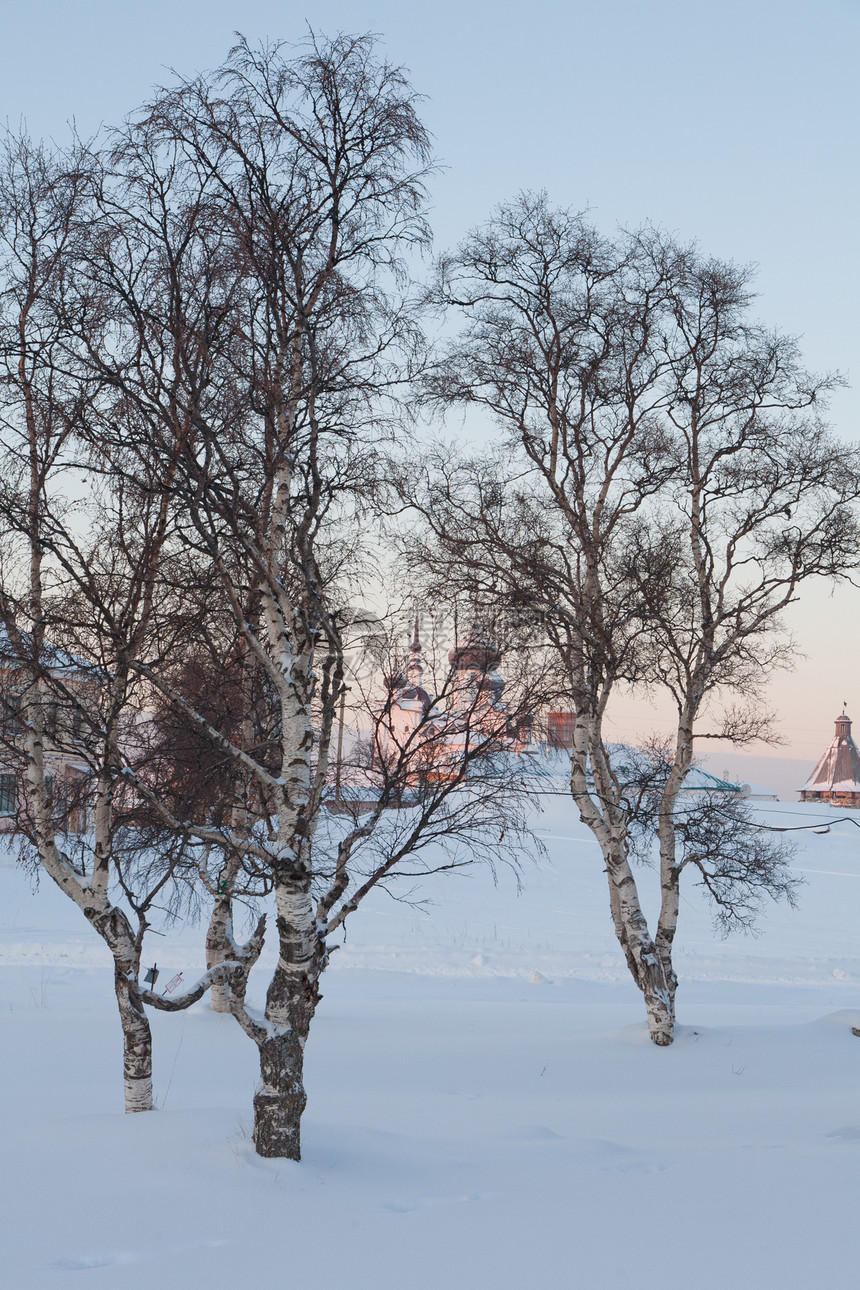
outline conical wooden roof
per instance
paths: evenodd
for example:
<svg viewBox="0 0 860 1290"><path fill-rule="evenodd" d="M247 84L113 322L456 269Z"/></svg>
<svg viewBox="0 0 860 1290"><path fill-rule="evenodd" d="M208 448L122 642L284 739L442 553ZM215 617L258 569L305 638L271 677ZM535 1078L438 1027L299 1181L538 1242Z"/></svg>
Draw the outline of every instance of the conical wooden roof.
<svg viewBox="0 0 860 1290"><path fill-rule="evenodd" d="M844 713L836 719L834 738L801 791L827 793L860 793L860 753L851 735L851 720Z"/></svg>

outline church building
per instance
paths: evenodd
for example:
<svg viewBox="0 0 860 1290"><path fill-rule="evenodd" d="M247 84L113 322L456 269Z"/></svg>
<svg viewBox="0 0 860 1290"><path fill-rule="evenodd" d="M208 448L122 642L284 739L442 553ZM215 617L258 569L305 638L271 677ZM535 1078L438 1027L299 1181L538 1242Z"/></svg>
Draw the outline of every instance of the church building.
<svg viewBox="0 0 860 1290"><path fill-rule="evenodd" d="M426 778L447 778L467 747L486 737L501 741L512 751L519 751L528 740L528 731L509 730L509 715L502 696L504 681L496 669L501 659L501 652L485 638L476 626L448 652L450 672L442 695L432 698L424 687L424 665L417 618L406 675L387 678L390 700L381 735L385 753L394 757L412 745L420 748L428 763L420 773ZM419 743L413 743L420 729Z"/></svg>
<svg viewBox="0 0 860 1290"><path fill-rule="evenodd" d="M836 719L834 738L801 791L801 800L805 802L825 802L842 808L860 808L860 752L851 735L851 720L844 712Z"/></svg>

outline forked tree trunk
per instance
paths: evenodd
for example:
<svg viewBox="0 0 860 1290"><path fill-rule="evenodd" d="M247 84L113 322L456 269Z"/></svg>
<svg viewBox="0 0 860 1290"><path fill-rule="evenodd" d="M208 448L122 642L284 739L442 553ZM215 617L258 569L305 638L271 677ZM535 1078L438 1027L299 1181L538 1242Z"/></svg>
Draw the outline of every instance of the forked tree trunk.
<svg viewBox="0 0 860 1290"><path fill-rule="evenodd" d="M658 946L651 934L643 911L628 853L627 814L618 799L619 789L607 754L601 740L590 738L594 717L588 706L577 712L571 766L571 792L582 819L591 829L601 848L608 882L611 915L615 931L633 979L644 995L650 1037L657 1046L670 1046L674 1037L674 998L676 979L671 966L671 936ZM597 801L593 797L588 772L589 762L592 768Z"/></svg>
<svg viewBox="0 0 860 1290"><path fill-rule="evenodd" d="M267 994L265 1030L257 1024L254 1029L260 1055L260 1083L254 1099L254 1141L258 1154L269 1157L281 1157L299 1161L301 1157L301 1119L307 1102L303 1079L304 1049L313 1016L320 1000L319 981L326 959L325 938L315 920L308 880L297 883L283 883L276 888L279 957ZM235 1013L241 1021L239 1008Z"/></svg>
<svg viewBox="0 0 860 1290"><path fill-rule="evenodd" d="M245 970L228 978L220 978L214 981L211 987L211 1001L214 1012L229 1013L233 1011L234 1001L243 1004L247 987L249 974L260 955L264 944L266 920L265 914L261 916L252 935L244 945L238 945L235 940L232 913L232 899L230 895L219 893L216 897L206 936L206 958L207 970L226 962L240 963Z"/></svg>
<svg viewBox="0 0 860 1290"><path fill-rule="evenodd" d="M657 1046L668 1046L673 1042L675 1021L674 996L676 979L673 972L668 980L663 959L652 939L642 927L627 925L623 927L619 939L634 980L644 996L650 1037Z"/></svg>
<svg viewBox="0 0 860 1290"><path fill-rule="evenodd" d="M153 1110L152 1060L152 1038L150 1025L136 987L120 964L115 965L115 988L123 1033L123 1071L126 1114Z"/></svg>
<svg viewBox="0 0 860 1290"><path fill-rule="evenodd" d="M230 897L219 894L215 898L214 905L207 930L205 950L207 969L231 957L228 949L232 941L232 911ZM213 983L211 990L211 1004L214 1011L222 1013L230 1013L233 991L229 982L225 980Z"/></svg>
<svg viewBox="0 0 860 1290"><path fill-rule="evenodd" d="M671 962L671 941L659 948L649 931L640 903L635 880L625 855L605 855L610 891L610 903L617 937L625 955L631 975L644 996L650 1037L657 1046L669 1046L674 1040L675 1012L674 1003L677 980Z"/></svg>
<svg viewBox="0 0 860 1290"><path fill-rule="evenodd" d="M674 1039L675 1016L674 1003L665 982L651 980L649 973L649 978L644 984L640 985L645 999L650 1038L657 1046L670 1046Z"/></svg>

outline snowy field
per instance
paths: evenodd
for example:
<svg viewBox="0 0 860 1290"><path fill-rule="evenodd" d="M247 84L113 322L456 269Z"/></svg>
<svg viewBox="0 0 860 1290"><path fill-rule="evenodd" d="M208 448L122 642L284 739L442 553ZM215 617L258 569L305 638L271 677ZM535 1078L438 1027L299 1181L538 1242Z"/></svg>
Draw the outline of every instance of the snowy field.
<svg viewBox="0 0 860 1290"><path fill-rule="evenodd" d="M797 911L771 906L759 938L716 939L695 888L686 891L678 940L680 1034L673 1048L658 1050L647 1041L640 996L628 978L609 924L599 854L568 803L556 797L539 819L548 854L524 870L522 893L506 871L495 886L486 870L434 879L418 894L431 902L424 910L398 904L381 894L353 920L347 946L335 954L309 1045L303 1163L260 1160L247 1139L257 1052L232 1019L199 1004L180 1016L153 1016L159 1113L123 1116L119 1033L108 958L75 909L46 879L37 893L7 859L0 864L0 1055L2 1062L2 1286L10 1290L240 1290L247 1286L303 1290L317 1284L348 1290L608 1290L634 1283L643 1290L848 1290L860 1283L860 1040L850 1033L860 1020L860 829L846 823L821 836L806 833L795 863L806 879ZM202 930L151 938L163 974L200 969ZM780 802L758 809L772 823L799 824L838 813Z"/></svg>

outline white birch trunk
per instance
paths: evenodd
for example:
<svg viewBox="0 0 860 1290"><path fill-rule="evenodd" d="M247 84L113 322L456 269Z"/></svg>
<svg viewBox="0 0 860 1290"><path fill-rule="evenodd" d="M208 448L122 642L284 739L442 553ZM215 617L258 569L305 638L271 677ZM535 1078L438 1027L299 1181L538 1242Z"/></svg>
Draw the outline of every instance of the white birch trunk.
<svg viewBox="0 0 860 1290"><path fill-rule="evenodd" d="M648 928L627 854L626 823L623 811L615 805L618 793L608 761L594 728L597 722L593 713L588 708L577 713L571 764L571 792L583 820L590 828L601 847L609 889L610 909L616 934L634 980L644 995L650 1037L657 1046L668 1046L674 1039L674 974L667 976L663 959ZM590 792L587 774L590 759L596 795Z"/></svg>
<svg viewBox="0 0 860 1290"><path fill-rule="evenodd" d="M130 978L117 963L115 975L115 985L117 1001L123 1030L123 1075L126 1114L153 1110L152 1059L152 1043L151 1028L138 992L136 977Z"/></svg>
<svg viewBox="0 0 860 1290"><path fill-rule="evenodd" d="M232 898L229 892L218 891L207 930L205 949L207 969L211 969L225 963L241 964L244 971L214 978L211 988L211 1002L214 1012L231 1013L235 1002L243 1003L247 987L248 977L262 950L264 942L266 917L262 914L252 935L243 946L235 942L232 909Z"/></svg>
<svg viewBox="0 0 860 1290"><path fill-rule="evenodd" d="M691 710L684 710L679 723L675 756L661 800L658 821L658 835L660 855L661 890L661 907L656 938L656 944L673 1007L678 983L673 963L673 945L678 923L680 900L680 871L677 860L675 817L678 796L693 760L693 719Z"/></svg>
<svg viewBox="0 0 860 1290"><path fill-rule="evenodd" d="M124 913L108 901L105 880L83 883L57 847L49 819L40 733L37 728L28 735L28 780L32 798L41 863L51 878L79 907L89 923L111 950L114 961L115 990L123 1037L123 1065L125 1109L130 1113L153 1109L152 1074L152 1042L151 1029L138 992L139 955L134 936Z"/></svg>
<svg viewBox="0 0 860 1290"><path fill-rule="evenodd" d="M280 883L276 889L279 959L268 991L266 1013L270 1031L260 1045L260 1082L254 1100L254 1141L259 1155L299 1160L301 1155L301 1120L307 1101L303 1080L303 1057L311 1021L320 999L319 978L324 965L325 945L316 924L309 883Z"/></svg>

